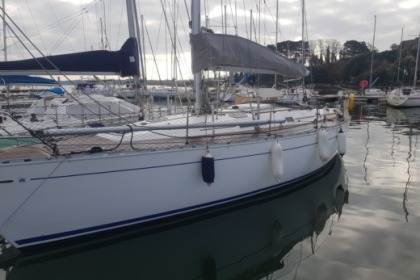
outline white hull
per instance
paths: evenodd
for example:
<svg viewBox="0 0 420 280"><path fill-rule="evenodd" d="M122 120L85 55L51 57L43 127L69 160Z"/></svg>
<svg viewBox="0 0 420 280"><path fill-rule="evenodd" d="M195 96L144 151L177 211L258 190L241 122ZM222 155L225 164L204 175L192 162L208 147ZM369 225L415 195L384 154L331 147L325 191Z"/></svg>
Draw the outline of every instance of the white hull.
<svg viewBox="0 0 420 280"><path fill-rule="evenodd" d="M40 130L65 127L80 127L92 125L107 125L129 120L130 122L137 121L141 113L141 108L124 100L119 99L115 97L104 96L95 94L89 96L61 97L48 97L34 101L30 107L22 117L14 120L9 116L0 116L4 120L0 122L0 135L23 135L28 134L28 129L36 130Z"/></svg>
<svg viewBox="0 0 420 280"><path fill-rule="evenodd" d="M278 182L273 175L270 150L276 139L266 138L237 143L209 145L209 151L215 158L215 180L210 186L203 181L201 171L201 158L206 152L205 146L179 148L159 151L85 154L55 157L49 159L13 160L0 163L1 180L0 187L0 234L16 247L25 247L83 235L149 221L229 202L280 187L299 179L321 168L327 162L320 159L317 135L315 131L311 133L281 138L279 142L282 148L283 177ZM328 144L322 149L328 151L328 161L337 153L338 125L327 130Z"/></svg>
<svg viewBox="0 0 420 280"><path fill-rule="evenodd" d="M403 88L397 89L392 91L387 98L387 103L392 106L397 107L420 107L420 89L418 88L412 88L406 87L408 88Z"/></svg>
<svg viewBox="0 0 420 280"><path fill-rule="evenodd" d="M367 88L366 90L365 88L364 95L367 96L385 96L386 94L387 93L379 89L373 88Z"/></svg>
<svg viewBox="0 0 420 280"><path fill-rule="evenodd" d="M311 177L301 185L294 186L285 197L278 192L273 196L264 196L263 201L253 200L237 209L238 205L234 204L234 208L210 216L206 215L191 223L183 221L182 225L145 235L142 230L127 231L88 242L78 243L68 247L61 247L56 250L43 251L38 254L21 254L10 266L8 279L41 279L48 275L50 279L61 279L63 275L63 265L72 271L72 279L87 279L93 275L97 278L120 279L123 268L125 275L134 275L140 279L211 279L210 275L216 275L216 279L261 279L262 275L269 275L274 272L277 277L288 273L303 260L313 255L312 249L316 251L321 248L324 240L334 234L343 206L346 201L347 184L342 159L335 158L330 169L315 177ZM104 270L104 264L111 262L116 269ZM312 237L317 240L312 247L307 246ZM214 270L204 269L209 267L209 259L214 265ZM279 266L281 262L288 263L286 267ZM181 253L182 257L173 258Z"/></svg>

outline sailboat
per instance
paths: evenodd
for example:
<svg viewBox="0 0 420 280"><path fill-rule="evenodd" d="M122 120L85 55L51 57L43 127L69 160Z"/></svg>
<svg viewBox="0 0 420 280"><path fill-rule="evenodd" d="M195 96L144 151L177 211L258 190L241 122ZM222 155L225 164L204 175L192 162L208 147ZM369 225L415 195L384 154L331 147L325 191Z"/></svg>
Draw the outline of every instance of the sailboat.
<svg viewBox="0 0 420 280"><path fill-rule="evenodd" d="M192 31L190 38L194 79L195 105L189 112L151 121L146 120L113 127L94 127L51 129L33 131L33 135L40 139L42 143L7 150L0 154L0 235L14 247L22 249L70 240L81 239L106 231L112 231L127 227L148 225L243 200L289 186L322 170L336 155L345 153L346 130L349 122L347 107L348 100L343 100L343 108L303 108L295 109L249 103L249 110L223 112L207 106L201 91L202 71L238 71L250 73L275 73L291 77L304 77L308 72L303 65L289 60L265 47L238 36L202 32L200 16L200 1L192 1ZM138 62L136 52L136 40L132 39L134 48L123 53L121 63L115 63L120 74L138 75ZM86 59L90 52L78 55Z"/></svg>
<svg viewBox="0 0 420 280"><path fill-rule="evenodd" d="M386 93L380 89L376 88L374 88L374 86L379 77L378 77L373 81L372 82L373 62L375 48L375 44L376 26L376 14L374 17L374 28L372 45L371 58L370 75L369 84L369 88L365 89L364 91L364 95L369 96L384 96Z"/></svg>
<svg viewBox="0 0 420 280"><path fill-rule="evenodd" d="M417 51L415 63L415 69L414 73L413 86L406 86L397 88L391 91L387 97L387 103L392 106L397 108L412 107L420 107L420 87L417 86L417 76L419 63L420 43L420 31L417 40Z"/></svg>

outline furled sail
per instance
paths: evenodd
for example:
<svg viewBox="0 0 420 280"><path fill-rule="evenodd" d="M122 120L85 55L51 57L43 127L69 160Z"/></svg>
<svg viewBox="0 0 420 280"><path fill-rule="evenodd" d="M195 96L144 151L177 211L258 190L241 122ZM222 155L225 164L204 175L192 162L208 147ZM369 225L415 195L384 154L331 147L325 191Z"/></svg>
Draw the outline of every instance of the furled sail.
<svg viewBox="0 0 420 280"><path fill-rule="evenodd" d="M47 74L64 74L68 75L95 74L114 74L122 77L139 75L139 67L137 42L135 38L129 38L119 51L110 51L102 50L83 52L68 54L49 56L38 58L15 61L0 62L0 74Z"/></svg>
<svg viewBox="0 0 420 280"><path fill-rule="evenodd" d="M22 84L43 84L41 85L57 84L56 80L39 77L34 77L26 75L0 75L0 85L8 85L13 84L11 85Z"/></svg>
<svg viewBox="0 0 420 280"><path fill-rule="evenodd" d="M254 42L237 36L222 34L204 33L198 34L191 34L190 38L192 49L192 72L196 73L202 70L217 70L262 73L273 74L278 74L290 77L303 77L308 75L308 71L303 65L290 60L276 53L270 49Z"/></svg>

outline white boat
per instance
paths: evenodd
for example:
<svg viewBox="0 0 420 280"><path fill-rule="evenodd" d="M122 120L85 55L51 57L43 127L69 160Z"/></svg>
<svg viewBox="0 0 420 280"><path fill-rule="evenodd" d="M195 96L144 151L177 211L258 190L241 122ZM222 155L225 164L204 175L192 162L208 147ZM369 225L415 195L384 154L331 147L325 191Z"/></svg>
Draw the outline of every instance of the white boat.
<svg viewBox="0 0 420 280"><path fill-rule="evenodd" d="M0 86L5 86L1 89L0 96L0 111L11 113L19 115L25 112L31 105L34 101L40 98L39 96L41 92L53 90L52 91L58 90L53 86L57 86L57 82L55 80L25 75L0 75Z"/></svg>
<svg viewBox="0 0 420 280"><path fill-rule="evenodd" d="M192 68L194 75L195 108L187 114L172 115L158 121L146 121L115 127L69 128L43 130L34 133L44 143L0 152L0 234L15 247L24 249L33 246L56 242L129 226L159 221L244 199L287 186L319 171L339 153L345 153L345 132L350 119L346 108L304 108L297 110L273 106L269 108L259 108L255 111L227 112L212 111L206 115L202 106L201 81L201 71L217 69L235 71L276 73L292 77L303 77L308 73L302 65L288 60L267 48L237 36L207 33L200 32L200 1L192 1L192 33L190 37L192 52ZM129 63L136 63L134 57L130 55Z"/></svg>
<svg viewBox="0 0 420 280"><path fill-rule="evenodd" d="M286 103L303 103L312 99L318 95L313 89L309 88L302 89L302 86L287 88L276 89L275 87L268 88L258 87L252 86L248 84L232 84L225 93L221 93L221 99L226 102L238 102L244 100L250 100L260 98L258 99L276 101Z"/></svg>
<svg viewBox="0 0 420 280"><path fill-rule="evenodd" d="M125 275L132 275L141 279L257 279L276 278L287 275L303 261L307 261L327 245L323 241L335 236L338 229L344 225L340 217L348 200L347 180L342 159L338 155L323 171L305 181L286 190L275 192L238 204L234 203L220 209L202 213L155 227L126 230L85 242L37 252L22 253L11 259L15 250L6 250L4 259L0 258L0 268L7 272L8 279L41 279L46 274L52 279L62 279L64 265L71 272L72 278L80 280L89 279L93 274L96 278L119 279L123 270ZM113 269L104 271L104 264L112 262ZM96 260L92 262L83 260Z"/></svg>
<svg viewBox="0 0 420 280"><path fill-rule="evenodd" d="M364 95L369 96L385 96L386 94L387 93L382 90L377 88L369 88L365 89Z"/></svg>
<svg viewBox="0 0 420 280"><path fill-rule="evenodd" d="M392 106L397 107L419 107L420 105L420 88L418 87L403 87L401 88L397 88L391 91L387 97L387 103Z"/></svg>
<svg viewBox="0 0 420 280"><path fill-rule="evenodd" d="M21 114L19 118L15 118L11 115L0 113L0 135L18 135L27 134L31 130L37 130L53 128L79 127L90 126L101 126L129 121L131 122L136 121L142 117L142 108L124 100L114 97L97 94L81 95L77 96L71 95L60 96L55 94L51 95L48 94L44 96L41 93L41 98L33 101L30 107L26 110L25 114Z"/></svg>
<svg viewBox="0 0 420 280"><path fill-rule="evenodd" d="M414 75L413 86L406 86L394 89L388 94L387 99L388 104L394 107L420 107L420 87L416 86L417 80L417 75L419 62L420 46L420 31L417 40L417 53L416 58Z"/></svg>

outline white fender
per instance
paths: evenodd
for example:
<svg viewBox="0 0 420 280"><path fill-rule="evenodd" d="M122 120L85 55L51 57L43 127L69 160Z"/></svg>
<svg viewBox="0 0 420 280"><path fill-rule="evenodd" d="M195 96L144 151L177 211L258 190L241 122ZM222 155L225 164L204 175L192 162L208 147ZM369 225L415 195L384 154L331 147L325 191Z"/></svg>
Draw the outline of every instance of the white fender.
<svg viewBox="0 0 420 280"><path fill-rule="evenodd" d="M327 133L324 129L320 129L318 132L318 151L320 159L325 163L326 162L330 159L330 154L328 144L328 137Z"/></svg>
<svg viewBox="0 0 420 280"><path fill-rule="evenodd" d="M273 175L277 182L279 182L283 176L284 172L283 163L282 148L280 144L276 141L277 142L274 142L271 148L271 157L272 169Z"/></svg>
<svg viewBox="0 0 420 280"><path fill-rule="evenodd" d="M340 129L340 130L337 137L338 145L338 151L341 156L343 156L346 152L346 133Z"/></svg>

